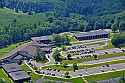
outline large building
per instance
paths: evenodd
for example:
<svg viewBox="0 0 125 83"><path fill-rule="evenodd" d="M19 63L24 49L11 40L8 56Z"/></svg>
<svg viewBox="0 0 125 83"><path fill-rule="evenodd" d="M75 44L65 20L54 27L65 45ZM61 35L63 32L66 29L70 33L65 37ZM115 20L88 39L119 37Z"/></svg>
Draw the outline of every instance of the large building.
<svg viewBox="0 0 125 83"><path fill-rule="evenodd" d="M15 63L10 63L12 64L6 64L2 66L4 70L13 81L15 83L24 83L24 81L30 81L31 77L24 71L21 69L19 65Z"/></svg>
<svg viewBox="0 0 125 83"><path fill-rule="evenodd" d="M47 44L49 44L51 41L49 37L50 36L42 36L40 37L33 37L31 38L33 42L40 44L42 43Z"/></svg>
<svg viewBox="0 0 125 83"><path fill-rule="evenodd" d="M80 41L85 40L97 39L102 38L108 38L109 37L109 33L106 31L102 30L98 30L98 31L89 32L81 33L77 34L79 33L75 34L74 33L75 38Z"/></svg>
<svg viewBox="0 0 125 83"><path fill-rule="evenodd" d="M3 59L0 59L0 67L5 64L17 63L20 64L24 59L27 60L33 59L33 55L32 55L25 51L19 51L15 53L14 53L11 55L10 55L7 57Z"/></svg>
<svg viewBox="0 0 125 83"><path fill-rule="evenodd" d="M31 38L33 42L32 45L33 46L37 48L39 48L44 52L48 54L52 52L52 48L55 44L55 42L51 41L52 40L48 37L50 36L43 36L39 37L33 37Z"/></svg>

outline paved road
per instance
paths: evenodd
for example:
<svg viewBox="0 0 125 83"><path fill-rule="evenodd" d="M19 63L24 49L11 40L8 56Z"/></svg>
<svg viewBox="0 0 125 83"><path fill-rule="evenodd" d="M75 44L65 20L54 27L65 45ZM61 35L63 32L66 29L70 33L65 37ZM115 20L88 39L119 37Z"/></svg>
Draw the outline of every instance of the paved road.
<svg viewBox="0 0 125 83"><path fill-rule="evenodd" d="M97 67L90 68L86 69L82 69L78 70L75 72L71 71L73 72L70 72L70 75L73 76L85 76L92 75L100 73L108 72L109 71L113 71L125 69L125 63L122 63L118 64L113 64L108 66L106 65L101 66Z"/></svg>

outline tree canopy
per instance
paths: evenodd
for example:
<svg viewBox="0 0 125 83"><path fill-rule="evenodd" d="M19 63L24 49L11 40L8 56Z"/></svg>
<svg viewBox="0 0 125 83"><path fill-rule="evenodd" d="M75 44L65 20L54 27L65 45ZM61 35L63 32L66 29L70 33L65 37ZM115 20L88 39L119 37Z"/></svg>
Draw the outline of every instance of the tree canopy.
<svg viewBox="0 0 125 83"><path fill-rule="evenodd" d="M61 55L59 50L57 49L56 48L53 52L52 56L56 62L61 62Z"/></svg>
<svg viewBox="0 0 125 83"><path fill-rule="evenodd" d="M125 33L123 32L124 33L115 34L112 39L112 44L117 47L120 47L125 45Z"/></svg>

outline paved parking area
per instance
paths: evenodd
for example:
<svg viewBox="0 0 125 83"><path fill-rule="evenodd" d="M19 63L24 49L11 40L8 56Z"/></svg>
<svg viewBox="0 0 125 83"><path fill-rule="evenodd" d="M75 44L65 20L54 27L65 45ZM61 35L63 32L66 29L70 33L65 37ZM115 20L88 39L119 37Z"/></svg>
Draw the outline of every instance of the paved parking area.
<svg viewBox="0 0 125 83"><path fill-rule="evenodd" d="M119 49L121 48L111 48L113 49L100 50L96 51L92 53L89 53L80 55L76 55L71 58L75 58L80 57L78 58L82 57L86 57L88 55L96 55L101 56L105 54L109 54L120 53L125 52L125 49L123 48Z"/></svg>
<svg viewBox="0 0 125 83"><path fill-rule="evenodd" d="M58 72L59 71L47 70L40 70L40 74L43 74L51 76L56 76L63 77L64 75L64 73L60 71Z"/></svg>

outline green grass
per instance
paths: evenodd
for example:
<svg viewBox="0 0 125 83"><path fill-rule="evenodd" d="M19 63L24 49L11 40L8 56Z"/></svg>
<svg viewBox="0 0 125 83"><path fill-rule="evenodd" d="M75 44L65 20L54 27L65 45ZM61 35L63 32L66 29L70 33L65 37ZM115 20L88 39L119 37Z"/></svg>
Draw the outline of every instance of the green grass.
<svg viewBox="0 0 125 83"><path fill-rule="evenodd" d="M45 14L42 13L38 14L28 15L21 13L15 13L15 11L10 9L5 8L1 9L0 7L0 20L1 18L0 22L0 26L3 26L13 23L14 19L16 19L16 22L18 25L23 24L36 24L41 23L45 25L47 25L47 22L45 22L46 17L45 19Z"/></svg>
<svg viewBox="0 0 125 83"><path fill-rule="evenodd" d="M19 42L21 43L17 43L15 44L9 45L6 47L0 49L0 59L6 57L8 53L12 51L14 49L21 45L22 44L27 42Z"/></svg>
<svg viewBox="0 0 125 83"><path fill-rule="evenodd" d="M106 54L102 56L98 56L98 59L109 58L122 56L125 56L125 52L120 52L122 53L116 53L110 54Z"/></svg>
<svg viewBox="0 0 125 83"><path fill-rule="evenodd" d="M123 71L114 71L100 74L95 75L85 76L84 78L90 82L94 81L98 81L103 80L114 78L121 77L124 75L125 71L125 70L121 70Z"/></svg>
<svg viewBox="0 0 125 83"><path fill-rule="evenodd" d="M7 54L18 46L18 44L13 44L8 46L4 48L1 48L0 50L0 58L4 58Z"/></svg>
<svg viewBox="0 0 125 83"><path fill-rule="evenodd" d="M6 82L7 83L14 83L12 81L4 71L1 67L0 70L0 78L3 78Z"/></svg>

